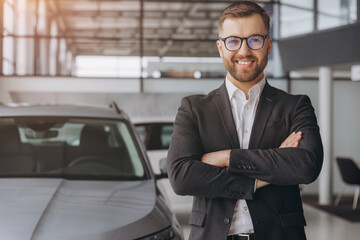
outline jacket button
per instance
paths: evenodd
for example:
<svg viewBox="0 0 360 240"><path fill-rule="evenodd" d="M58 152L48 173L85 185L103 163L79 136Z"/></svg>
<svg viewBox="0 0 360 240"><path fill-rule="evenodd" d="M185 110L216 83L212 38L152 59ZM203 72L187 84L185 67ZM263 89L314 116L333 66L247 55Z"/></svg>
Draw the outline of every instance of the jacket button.
<svg viewBox="0 0 360 240"><path fill-rule="evenodd" d="M225 218L224 221L224 222L226 225L230 223L230 219L229 218Z"/></svg>

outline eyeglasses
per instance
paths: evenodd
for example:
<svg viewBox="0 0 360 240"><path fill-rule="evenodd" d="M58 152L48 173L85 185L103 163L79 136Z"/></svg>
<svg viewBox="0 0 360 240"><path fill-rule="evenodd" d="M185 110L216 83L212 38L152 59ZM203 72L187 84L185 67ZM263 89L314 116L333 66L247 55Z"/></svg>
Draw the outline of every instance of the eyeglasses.
<svg viewBox="0 0 360 240"><path fill-rule="evenodd" d="M227 50L232 51L236 51L240 49L242 45L243 40L246 40L247 45L250 49L254 50L258 50L262 48L264 44L264 40L269 37L268 35L264 36L260 35L253 35L246 38L236 37L238 36L231 36L224 38L219 38L220 41L221 39L224 43Z"/></svg>

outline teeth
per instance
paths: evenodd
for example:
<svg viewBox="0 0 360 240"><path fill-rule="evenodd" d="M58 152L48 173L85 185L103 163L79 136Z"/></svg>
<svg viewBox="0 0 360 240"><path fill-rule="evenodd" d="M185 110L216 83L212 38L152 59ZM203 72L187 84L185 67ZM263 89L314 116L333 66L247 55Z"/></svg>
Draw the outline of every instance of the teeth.
<svg viewBox="0 0 360 240"><path fill-rule="evenodd" d="M242 62L238 61L238 63L244 65L251 64L251 61L247 62Z"/></svg>

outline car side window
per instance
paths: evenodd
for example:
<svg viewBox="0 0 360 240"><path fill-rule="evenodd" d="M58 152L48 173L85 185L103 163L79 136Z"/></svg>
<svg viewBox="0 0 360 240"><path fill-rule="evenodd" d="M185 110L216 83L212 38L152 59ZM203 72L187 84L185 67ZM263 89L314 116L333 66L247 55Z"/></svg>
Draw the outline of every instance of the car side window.
<svg viewBox="0 0 360 240"><path fill-rule="evenodd" d="M150 123L136 124L136 130L140 138L144 143L146 147L147 150L167 150L169 147L173 130L173 124L171 123L160 123L154 122L156 123Z"/></svg>
<svg viewBox="0 0 360 240"><path fill-rule="evenodd" d="M168 149L170 144L171 138L173 131L173 125L163 125L162 127L161 134L161 138L162 148L164 149Z"/></svg>

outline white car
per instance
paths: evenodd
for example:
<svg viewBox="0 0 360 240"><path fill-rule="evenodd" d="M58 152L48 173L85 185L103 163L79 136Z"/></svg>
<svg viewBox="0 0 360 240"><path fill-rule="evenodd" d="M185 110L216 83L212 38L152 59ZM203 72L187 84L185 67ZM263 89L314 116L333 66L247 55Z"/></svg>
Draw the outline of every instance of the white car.
<svg viewBox="0 0 360 240"><path fill-rule="evenodd" d="M168 150L170 143L173 130L173 119L169 118L143 118L141 119L132 119L137 131L147 150L147 153L152 167L155 174L160 174L160 160L166 159ZM168 198L172 211L176 214L188 214L191 212L193 197L191 196L180 196L175 193L172 188L168 179L167 178L157 181L158 187L163 194Z"/></svg>

